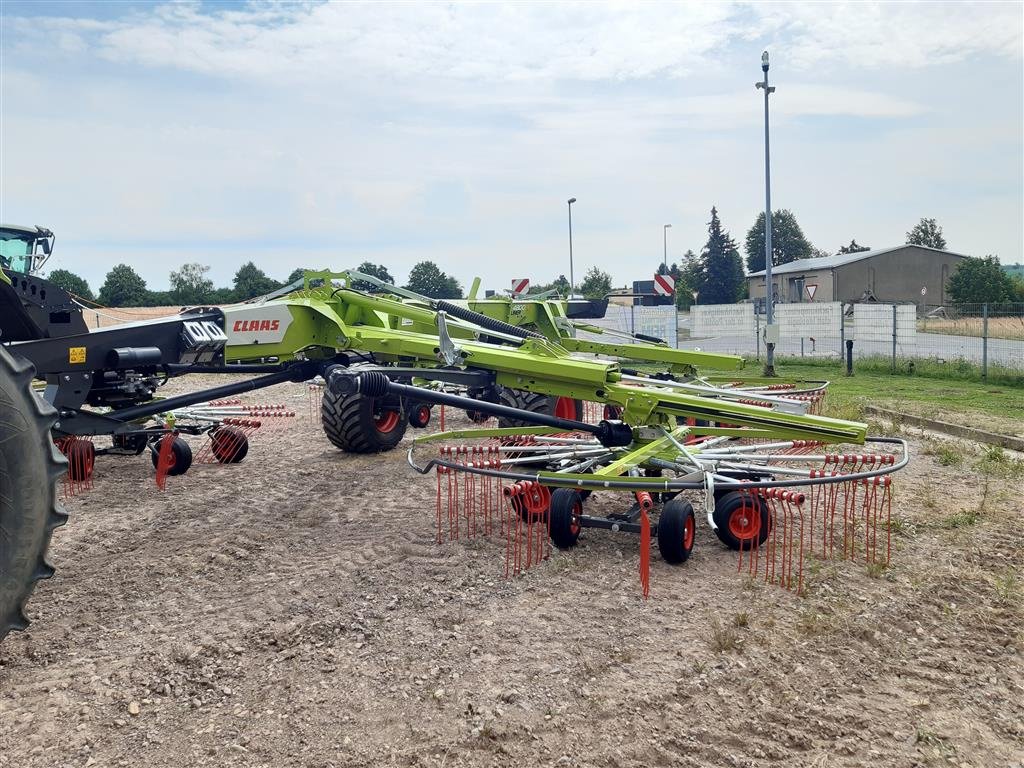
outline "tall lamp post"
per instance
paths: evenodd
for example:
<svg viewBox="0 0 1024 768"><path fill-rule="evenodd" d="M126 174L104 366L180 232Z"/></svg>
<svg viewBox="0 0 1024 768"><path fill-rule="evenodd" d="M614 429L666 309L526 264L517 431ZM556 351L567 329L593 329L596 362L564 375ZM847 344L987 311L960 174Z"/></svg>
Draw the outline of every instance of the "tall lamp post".
<svg viewBox="0 0 1024 768"><path fill-rule="evenodd" d="M668 274L667 261L667 229L673 226L670 224L664 224L663 227L663 244L664 248L663 253L663 262L664 274Z"/></svg>
<svg viewBox="0 0 1024 768"><path fill-rule="evenodd" d="M573 258L572 237L572 222L571 207L573 203L577 202L576 197L568 198L568 220L569 242L570 272L570 287L569 298L573 298L575 282L574 284Z"/></svg>
<svg viewBox="0 0 1024 768"><path fill-rule="evenodd" d="M766 348L766 363L764 372L766 376L775 376L774 361L775 342L777 337L777 328L774 324L772 277L771 209L770 194L769 112L769 95L775 91L775 87L770 87L768 82L769 54L765 50L762 55L762 68L764 79L755 83L755 88L764 90L765 172L765 276L766 298L766 326L765 330Z"/></svg>

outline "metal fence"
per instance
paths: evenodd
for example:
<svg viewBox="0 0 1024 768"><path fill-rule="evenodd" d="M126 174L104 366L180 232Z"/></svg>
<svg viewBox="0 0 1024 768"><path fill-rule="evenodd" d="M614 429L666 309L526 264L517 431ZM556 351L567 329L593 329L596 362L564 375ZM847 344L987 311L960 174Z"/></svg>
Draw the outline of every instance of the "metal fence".
<svg viewBox="0 0 1024 768"><path fill-rule="evenodd" d="M926 360L949 364L967 364L979 367L984 378L994 369L1024 374L1024 303L941 305L819 302L776 305L774 314L781 334L775 353L780 356L841 359L845 352L845 342L852 339L854 358L883 357L891 359L893 368L902 360ZM755 312L752 303L730 305L698 305L679 315L679 347L713 352L724 352L759 358L764 354L763 332L766 317Z"/></svg>

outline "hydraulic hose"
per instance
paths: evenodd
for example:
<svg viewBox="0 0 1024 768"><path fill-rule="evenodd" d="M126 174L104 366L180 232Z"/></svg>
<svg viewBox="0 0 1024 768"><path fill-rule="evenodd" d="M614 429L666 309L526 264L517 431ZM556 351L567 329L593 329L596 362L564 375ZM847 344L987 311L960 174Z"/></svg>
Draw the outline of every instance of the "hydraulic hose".
<svg viewBox="0 0 1024 768"><path fill-rule="evenodd" d="M519 327L474 311L470 309L442 300L437 300L434 305L435 311L443 311L452 316L477 325L489 330L519 337L523 339L532 338L545 338L542 334Z"/></svg>

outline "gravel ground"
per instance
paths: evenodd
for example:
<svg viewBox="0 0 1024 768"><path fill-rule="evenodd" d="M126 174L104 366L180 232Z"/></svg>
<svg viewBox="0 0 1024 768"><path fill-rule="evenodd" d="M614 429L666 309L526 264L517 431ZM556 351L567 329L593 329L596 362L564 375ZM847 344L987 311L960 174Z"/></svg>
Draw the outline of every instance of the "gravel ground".
<svg viewBox="0 0 1024 768"><path fill-rule="evenodd" d="M38 589L28 609L34 625L0 645L0 766L719 766L1020 766L1024 761L1024 483L1013 461L981 460L980 448L915 439L913 465L898 479L893 565L870 574L852 563L807 563L808 594L800 596L738 576L735 557L702 524L692 559L677 568L652 555L651 600L641 600L636 577L636 537L588 530L574 551L558 552L517 579L503 579L504 541L434 542L435 481L407 469L404 450L372 457L344 455L331 447L307 412L305 386L281 385L259 399L291 404L299 414L282 429L261 431L244 463L230 467L199 465L158 492L148 459L99 458L93 490L68 500L71 522L55 536L51 556L58 575Z"/></svg>

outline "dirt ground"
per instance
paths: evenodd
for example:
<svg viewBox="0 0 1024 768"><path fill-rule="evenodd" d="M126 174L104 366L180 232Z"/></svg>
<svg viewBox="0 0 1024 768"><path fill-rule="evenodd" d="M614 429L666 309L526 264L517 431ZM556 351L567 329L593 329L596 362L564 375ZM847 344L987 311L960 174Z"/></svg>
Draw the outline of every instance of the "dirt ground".
<svg viewBox="0 0 1024 768"><path fill-rule="evenodd" d="M417 476L406 466L404 450L372 457L343 455L331 446L307 414L305 385L282 385L258 399L291 404L299 414L285 430L260 432L244 463L230 467L199 465L158 492L148 458L99 458L94 489L67 502L72 520L53 537L54 580L41 584L29 606L33 627L0 645L0 766L674 766L1019 766L1024 764L1024 480L1012 462L981 459L981 449L915 438L913 465L898 479L893 565L873 574L849 563L808 564L809 590L803 597L738 576L735 558L702 523L692 559L674 568L652 554L651 599L643 602L636 578L637 538L588 529L577 546L508 581L502 577L504 542L434 543L434 478Z"/></svg>

